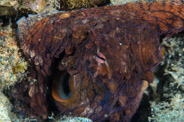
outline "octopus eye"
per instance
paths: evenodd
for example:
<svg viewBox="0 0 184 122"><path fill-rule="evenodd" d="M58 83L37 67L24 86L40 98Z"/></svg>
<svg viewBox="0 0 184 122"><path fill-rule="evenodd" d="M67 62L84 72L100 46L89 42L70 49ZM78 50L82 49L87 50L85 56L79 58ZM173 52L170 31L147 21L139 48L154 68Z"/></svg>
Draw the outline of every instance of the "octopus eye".
<svg viewBox="0 0 184 122"><path fill-rule="evenodd" d="M55 78L54 83L52 89L52 95L55 100L59 102L66 102L71 98L73 89L73 77L71 76L70 75L68 72L61 72L56 76L56 80Z"/></svg>
<svg viewBox="0 0 184 122"><path fill-rule="evenodd" d="M101 52L97 52L97 54L95 58L98 63L105 63L106 58Z"/></svg>

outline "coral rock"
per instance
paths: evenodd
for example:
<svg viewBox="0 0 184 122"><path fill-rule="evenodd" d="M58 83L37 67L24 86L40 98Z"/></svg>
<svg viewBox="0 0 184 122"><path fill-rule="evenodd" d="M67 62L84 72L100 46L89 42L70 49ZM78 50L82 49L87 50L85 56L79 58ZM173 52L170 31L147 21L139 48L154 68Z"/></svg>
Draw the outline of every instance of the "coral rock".
<svg viewBox="0 0 184 122"><path fill-rule="evenodd" d="M27 68L27 62L21 57L21 53L19 52L19 48L17 45L16 38L15 40L15 35L10 27L0 27L0 89L8 88L16 83L20 82L25 76L26 74L25 72Z"/></svg>
<svg viewBox="0 0 184 122"><path fill-rule="evenodd" d="M95 7L99 5L103 5L109 3L109 1L107 0L57 0L60 4L60 8L61 10L66 9L66 10L69 9L75 9L84 8Z"/></svg>

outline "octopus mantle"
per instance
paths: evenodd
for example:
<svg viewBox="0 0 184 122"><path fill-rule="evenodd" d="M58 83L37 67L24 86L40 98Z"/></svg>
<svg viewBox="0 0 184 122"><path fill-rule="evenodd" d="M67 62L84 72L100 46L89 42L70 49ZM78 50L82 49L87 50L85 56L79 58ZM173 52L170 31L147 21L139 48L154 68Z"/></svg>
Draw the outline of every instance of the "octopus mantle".
<svg viewBox="0 0 184 122"><path fill-rule="evenodd" d="M162 59L163 55L159 41L161 35L171 36L183 30L184 14L184 5L180 3L168 2L153 2L149 3L143 2L137 3L130 3L118 6L110 6L95 8L66 12L57 12L50 14L43 14L36 16L31 16L26 19L25 17L18 21L19 39L20 45L27 59L30 60L30 77L37 80L35 83L24 85L28 82L23 81L22 86L23 90L19 87L19 96L25 97L27 106L30 110L28 113L35 117L40 117L46 119L48 115L48 99L47 94L51 93L59 110L65 114L69 113L78 116L87 117L95 121L107 120L114 121L129 121L138 108L140 102L144 91L147 87L148 83L153 81L154 77L152 70ZM63 72L68 73L69 77L68 86L70 90L70 96L60 95L64 90L57 86L65 82L60 82L60 77L63 77ZM52 90L48 90L48 86L52 84Z"/></svg>

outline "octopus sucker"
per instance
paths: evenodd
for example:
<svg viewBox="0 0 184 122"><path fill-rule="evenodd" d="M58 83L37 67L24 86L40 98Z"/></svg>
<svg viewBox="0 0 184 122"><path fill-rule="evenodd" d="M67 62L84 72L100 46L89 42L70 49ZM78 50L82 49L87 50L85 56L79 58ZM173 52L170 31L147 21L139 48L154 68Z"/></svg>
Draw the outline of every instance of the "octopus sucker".
<svg viewBox="0 0 184 122"><path fill-rule="evenodd" d="M45 119L50 112L48 108L52 107L46 102L54 100L58 110L64 114L70 114L77 116L87 117L95 121L101 121L105 120L129 122L136 111L142 98L143 93L147 87L149 83L153 81L154 77L152 70L162 61L164 50L161 46L160 42L161 36L167 36L168 38L184 30L184 14L177 14L183 11L184 5L181 1L175 4L175 2L163 1L165 2L142 2L128 3L124 5L114 6L109 6L65 12L57 12L46 15L41 14L34 17L23 18L17 22L18 26L19 42L25 56L30 62L30 78L38 80L25 88L28 90L18 90L22 96L29 96L28 103L30 103L30 111L25 111L37 118ZM47 94L52 91L52 100L48 99ZM22 89L26 82L23 82ZM25 91L31 91L27 94ZM49 90L49 85L52 85Z"/></svg>

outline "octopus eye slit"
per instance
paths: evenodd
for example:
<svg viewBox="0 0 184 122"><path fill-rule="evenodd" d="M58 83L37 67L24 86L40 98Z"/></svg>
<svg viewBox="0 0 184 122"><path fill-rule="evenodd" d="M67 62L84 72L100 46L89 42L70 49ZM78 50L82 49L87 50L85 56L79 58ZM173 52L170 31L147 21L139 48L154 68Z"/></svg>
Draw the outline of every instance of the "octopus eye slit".
<svg viewBox="0 0 184 122"><path fill-rule="evenodd" d="M104 61L105 61L105 58L101 57L98 55L96 55L96 57Z"/></svg>

